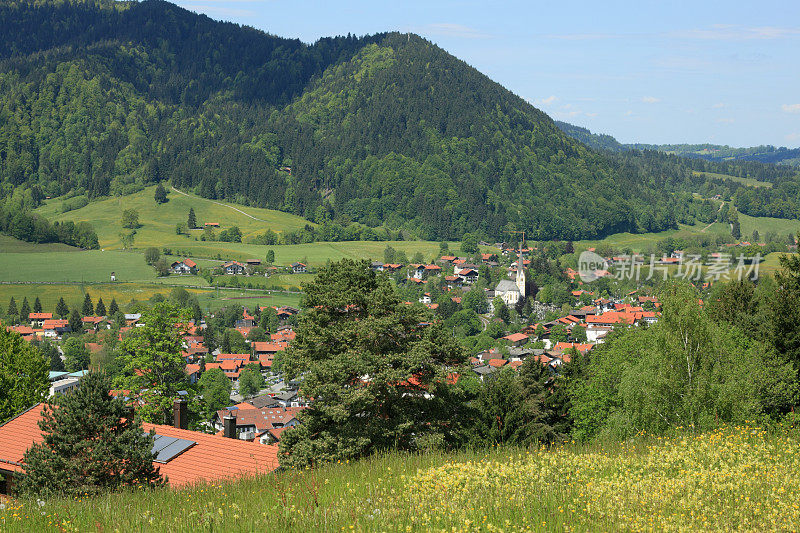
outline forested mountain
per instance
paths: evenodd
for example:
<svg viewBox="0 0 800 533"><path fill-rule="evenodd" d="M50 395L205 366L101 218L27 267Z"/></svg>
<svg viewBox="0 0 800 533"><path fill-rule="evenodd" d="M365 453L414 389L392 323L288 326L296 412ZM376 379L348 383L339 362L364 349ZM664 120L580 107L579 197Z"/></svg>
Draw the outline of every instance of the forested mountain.
<svg viewBox="0 0 800 533"><path fill-rule="evenodd" d="M419 36L398 33L327 38L310 45L204 17L159 0L138 2L17 0L0 3L0 181L0 194L9 198L16 187L36 191L31 197L84 194L90 198L127 193L163 179L201 195L292 212L321 223L329 219L344 225L352 221L404 230L427 239L459 238L467 232L502 240L510 229L524 229L535 239L578 239L625 231L658 231L709 210L689 194L700 189L732 195L739 184L694 177L695 164L672 156L630 150L616 155L587 148L561 131L549 117L472 68ZM769 193L785 203L784 191L778 186ZM788 212L799 211L791 198ZM778 172L771 181L789 179Z"/></svg>
<svg viewBox="0 0 800 533"><path fill-rule="evenodd" d="M555 121L556 125L571 137L592 148L619 152L629 150L653 150L690 158L694 158L718 162L732 161L736 162L749 161L761 163L786 165L800 167L800 148L792 149L781 147L777 148L771 145L743 148L736 148L725 145L703 144L666 144L658 145L637 143L631 144L620 144L612 135L593 133L588 129L559 121Z"/></svg>

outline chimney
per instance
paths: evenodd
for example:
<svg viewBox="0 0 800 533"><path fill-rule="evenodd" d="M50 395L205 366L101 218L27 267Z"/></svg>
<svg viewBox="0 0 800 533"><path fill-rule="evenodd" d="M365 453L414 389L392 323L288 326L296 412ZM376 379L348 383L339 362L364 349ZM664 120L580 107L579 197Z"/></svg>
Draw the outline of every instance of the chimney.
<svg viewBox="0 0 800 533"><path fill-rule="evenodd" d="M173 426L180 429L188 429L188 423L187 402L184 398L179 398L174 401L173 408Z"/></svg>
<svg viewBox="0 0 800 533"><path fill-rule="evenodd" d="M228 438L237 439L236 428L236 417L230 414L223 417L224 437Z"/></svg>

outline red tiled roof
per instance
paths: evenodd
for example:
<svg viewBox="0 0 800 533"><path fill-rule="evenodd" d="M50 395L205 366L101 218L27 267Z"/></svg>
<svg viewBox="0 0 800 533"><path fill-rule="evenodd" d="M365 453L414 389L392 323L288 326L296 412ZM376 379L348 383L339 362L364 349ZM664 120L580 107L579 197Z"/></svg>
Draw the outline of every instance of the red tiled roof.
<svg viewBox="0 0 800 533"><path fill-rule="evenodd" d="M183 260L183 263L187 266L191 268L193 268L197 266L195 262L190 259L187 258Z"/></svg>
<svg viewBox="0 0 800 533"><path fill-rule="evenodd" d="M505 365L506 365L507 361L504 359L490 359L488 362L489 365L496 368L499 368Z"/></svg>
<svg viewBox="0 0 800 533"><path fill-rule="evenodd" d="M29 319L32 320L43 320L52 319L52 313L33 313L33 312L29 314Z"/></svg>
<svg viewBox="0 0 800 533"><path fill-rule="evenodd" d="M518 342L530 338L526 335L522 333L514 333L501 338L513 342Z"/></svg>
<svg viewBox="0 0 800 533"><path fill-rule="evenodd" d="M43 329L52 329L66 327L68 324L68 320L60 319L52 319L50 320L45 320L42 325Z"/></svg>
<svg viewBox="0 0 800 533"><path fill-rule="evenodd" d="M196 364L187 364L184 369L187 375L191 375L195 373L199 373L200 369L200 365Z"/></svg>

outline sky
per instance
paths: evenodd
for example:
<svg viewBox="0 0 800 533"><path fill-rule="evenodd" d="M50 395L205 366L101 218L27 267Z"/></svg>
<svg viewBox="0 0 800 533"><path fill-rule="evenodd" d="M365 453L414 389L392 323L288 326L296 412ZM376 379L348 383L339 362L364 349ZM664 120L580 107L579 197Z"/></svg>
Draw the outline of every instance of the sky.
<svg viewBox="0 0 800 533"><path fill-rule="evenodd" d="M323 36L399 31L420 34L557 119L612 135L623 143L714 143L740 147L762 145L800 147L800 0L655 1L552 1L359 0L334 2L314 0L173 0L176 4L215 19L240 23L280 36L311 43Z"/></svg>

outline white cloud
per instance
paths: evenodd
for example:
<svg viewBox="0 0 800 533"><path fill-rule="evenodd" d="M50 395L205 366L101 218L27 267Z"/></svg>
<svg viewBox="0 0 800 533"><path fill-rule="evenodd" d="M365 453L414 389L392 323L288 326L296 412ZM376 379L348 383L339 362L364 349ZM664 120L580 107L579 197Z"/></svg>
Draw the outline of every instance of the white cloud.
<svg viewBox="0 0 800 533"><path fill-rule="evenodd" d="M624 116L628 117L633 115L634 114L632 110L628 110L624 112Z"/></svg>
<svg viewBox="0 0 800 533"><path fill-rule="evenodd" d="M712 108L715 109L721 109L726 107L726 104L721 102L720 102L712 105Z"/></svg>
<svg viewBox="0 0 800 533"><path fill-rule="evenodd" d="M731 118L719 118L721 119L717 119L716 122L722 124L730 124L735 122L735 119Z"/></svg>
<svg viewBox="0 0 800 533"><path fill-rule="evenodd" d="M784 137L786 141L792 142L800 140L800 133L794 132L789 134L788 134Z"/></svg>
<svg viewBox="0 0 800 533"><path fill-rule="evenodd" d="M642 102L651 104L652 103L656 103L660 102L660 99L652 96L645 96L641 98Z"/></svg>
<svg viewBox="0 0 800 533"><path fill-rule="evenodd" d="M594 112L588 112L584 114L588 117L593 118L598 116L598 113Z"/></svg>
<svg viewBox="0 0 800 533"><path fill-rule="evenodd" d="M551 95L551 96L541 99L537 100L536 103L538 105L543 105L547 106L551 105L557 101L558 99L555 95Z"/></svg>
<svg viewBox="0 0 800 533"><path fill-rule="evenodd" d="M490 35L475 28L455 23L432 23L421 27L410 30L425 35L433 35L471 39L481 39L490 37Z"/></svg>
<svg viewBox="0 0 800 533"><path fill-rule="evenodd" d="M781 107L782 110L787 113L800 113L800 103L796 103L798 104L783 104Z"/></svg>

